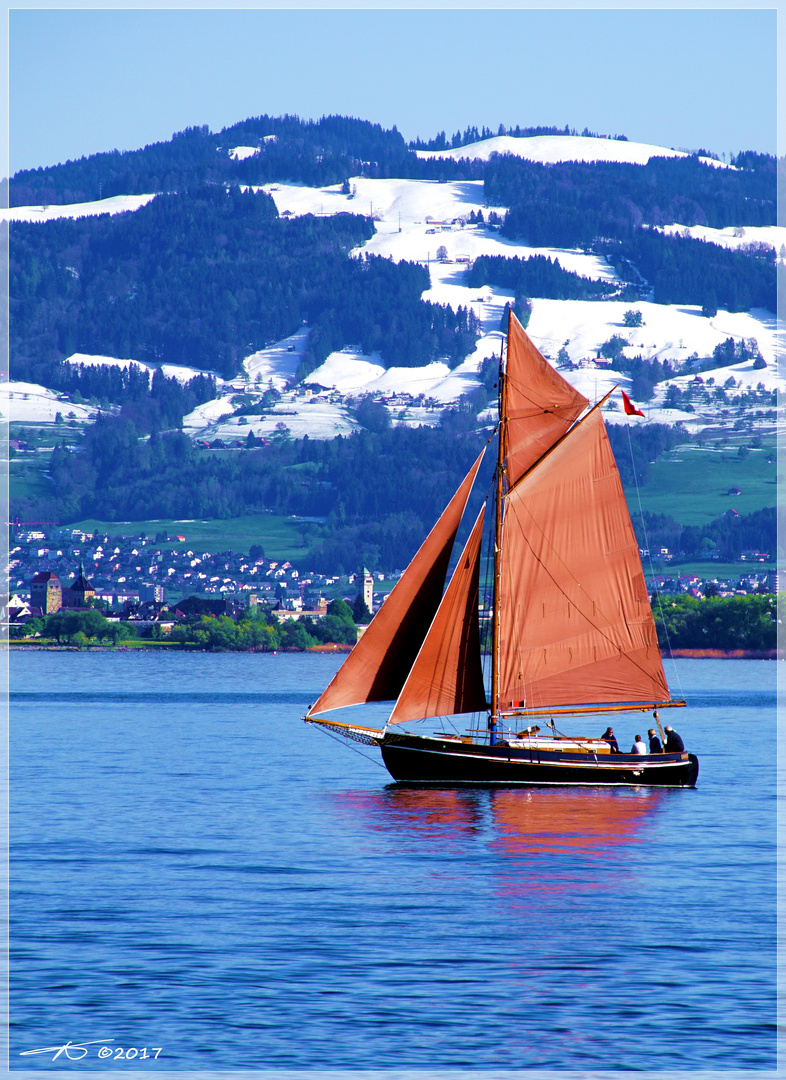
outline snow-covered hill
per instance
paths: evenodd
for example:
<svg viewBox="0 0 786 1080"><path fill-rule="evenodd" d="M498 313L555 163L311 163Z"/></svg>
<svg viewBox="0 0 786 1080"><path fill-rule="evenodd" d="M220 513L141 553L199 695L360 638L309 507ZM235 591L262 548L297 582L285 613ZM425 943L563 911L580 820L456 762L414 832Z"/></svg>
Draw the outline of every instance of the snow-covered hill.
<svg viewBox="0 0 786 1080"><path fill-rule="evenodd" d="M778 226L748 227L731 227L719 229L698 225L688 227L680 225L672 225L661 228L664 233L678 234L699 239L732 249L743 249L750 246L764 245L777 251L781 261L786 261L786 227Z"/></svg>
<svg viewBox="0 0 786 1080"><path fill-rule="evenodd" d="M64 396L37 384L21 382L0 383L0 414L4 419L27 424L56 424L59 416L64 420L90 421L94 419L98 410L88 405L72 403Z"/></svg>
<svg viewBox="0 0 786 1080"><path fill-rule="evenodd" d="M64 218L76 219L76 218L106 214L112 215L136 210L145 205L155 198L155 194L145 194L141 195L120 195L92 202L63 205L59 204L6 208L0 210L0 221L23 222L32 222L49 221Z"/></svg>
<svg viewBox="0 0 786 1080"><path fill-rule="evenodd" d="M505 239L493 228L468 222L470 214L504 213L506 208L485 206L482 181L438 182L358 177L351 181L349 195L338 185L320 188L283 184L265 185L281 215L360 213L374 217L377 232L359 251L428 265L432 284L424 298L444 305L472 307L484 330L474 352L452 372L443 362L424 367L384 369L378 358L349 349L334 354L300 386L288 391L307 341L308 329L245 358L243 375L228 382L219 379L220 397L197 408L185 421L186 430L203 439L243 439L250 429L263 438L287 428L291 434L322 438L354 430L353 406L358 397L369 393L384 399L396 424L437 424L441 409L480 386L479 369L485 357L499 355L503 310L511 295L489 284L471 289L465 284L467 265L481 255L527 256L539 253L558 260L564 268L590 278L615 282L614 270L602 259L579 251L527 247ZM706 357L726 338L755 340L768 367L754 371L750 363L734 366L736 388L776 385L777 327L773 314L763 311L736 313L720 311L710 320L697 307L611 300L598 302L534 299L528 332L539 349L555 363L561 350L572 366L563 373L594 401L616 383L629 390L629 377L596 363L602 345L616 334L626 339L625 354L685 365L691 356ZM643 163L653 156L674 156L679 152L625 141L562 136L521 139L499 137L443 154L486 157L493 152L516 152L536 160L622 160ZM135 209L153 196L137 196L69 207L23 208L3 212L18 221ZM755 242L779 248L786 240L786 228L705 230L694 227L690 233L731 246ZM257 415L246 408L271 385L284 394L273 410ZM649 418L673 423L687 416L660 408L668 385L660 384ZM126 365L136 360L77 354L69 358L72 362ZM642 314L642 327L624 327L624 313L632 307ZM165 373L187 379L197 373L194 369L165 367ZM50 404L42 401L38 422L53 422ZM10 400L12 419L24 419L16 396ZM687 417L694 425L704 422L699 411ZM28 395L24 418L31 417L32 398ZM609 412L609 419L624 420L622 413ZM232 415L241 403L246 415ZM680 379L693 378L687 366ZM242 146L231 151L242 157ZM678 221L669 230L684 228Z"/></svg>
<svg viewBox="0 0 786 1080"><path fill-rule="evenodd" d="M550 135L528 137L496 136L470 145L439 151L418 151L418 156L424 158L451 158L458 161L462 158L487 160L494 154L509 154L545 164L573 161L593 162L598 161L621 162L636 164L645 164L653 157L684 157L689 156L686 152L652 145L622 140L584 136ZM701 157L701 161L713 166L724 168L731 167L713 158Z"/></svg>

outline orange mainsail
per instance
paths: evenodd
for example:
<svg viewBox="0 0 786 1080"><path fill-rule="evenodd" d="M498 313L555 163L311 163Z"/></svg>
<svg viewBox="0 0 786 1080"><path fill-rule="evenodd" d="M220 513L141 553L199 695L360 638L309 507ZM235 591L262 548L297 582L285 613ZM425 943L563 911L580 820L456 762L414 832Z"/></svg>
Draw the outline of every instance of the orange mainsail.
<svg viewBox="0 0 786 1080"><path fill-rule="evenodd" d="M663 702L669 697L637 544L619 475L599 408L595 409L506 494L501 538L499 696L499 712L521 707L564 706L632 701Z"/></svg>
<svg viewBox="0 0 786 1080"><path fill-rule="evenodd" d="M388 722L394 724L422 718L486 710L486 699L480 655L480 640L478 614L479 573L484 511L484 506L480 512L431 626Z"/></svg>
<svg viewBox="0 0 786 1080"><path fill-rule="evenodd" d="M310 714L367 702L393 700L397 698L408 676L441 601L452 548L463 512L483 456L482 452L401 578L397 583L361 638L324 692L310 710Z"/></svg>

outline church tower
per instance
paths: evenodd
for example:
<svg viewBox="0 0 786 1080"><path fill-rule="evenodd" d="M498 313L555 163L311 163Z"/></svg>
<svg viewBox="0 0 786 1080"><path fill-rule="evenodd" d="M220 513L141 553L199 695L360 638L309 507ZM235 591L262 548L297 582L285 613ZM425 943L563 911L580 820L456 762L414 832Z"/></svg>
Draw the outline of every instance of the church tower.
<svg viewBox="0 0 786 1080"><path fill-rule="evenodd" d="M84 573L82 560L80 558L79 574L75 580L69 587L74 597L75 605L81 608L87 607L87 601L91 598L95 596L95 590L90 582L85 578Z"/></svg>
<svg viewBox="0 0 786 1080"><path fill-rule="evenodd" d="M373 576L368 570L364 568L363 573L363 596L364 602L369 612L373 614Z"/></svg>

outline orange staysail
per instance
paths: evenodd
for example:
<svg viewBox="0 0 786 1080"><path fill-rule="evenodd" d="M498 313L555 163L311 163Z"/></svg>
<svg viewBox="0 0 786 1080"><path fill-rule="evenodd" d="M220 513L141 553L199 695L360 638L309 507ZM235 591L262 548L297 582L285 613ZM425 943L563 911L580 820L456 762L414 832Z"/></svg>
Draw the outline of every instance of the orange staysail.
<svg viewBox="0 0 786 1080"><path fill-rule="evenodd" d="M429 717L486 710L486 699L480 655L480 640L478 614L479 571L484 510L482 507L432 624L389 719L391 724Z"/></svg>
<svg viewBox="0 0 786 1080"><path fill-rule="evenodd" d="M483 455L482 451L471 469L403 575L397 583L336 675L309 712L313 714L365 702L395 700L401 691L440 604L455 536Z"/></svg>
<svg viewBox="0 0 786 1080"><path fill-rule="evenodd" d="M508 486L512 487L524 474L567 430L588 405L588 400L555 371L535 347L514 315L510 311L506 371L505 418L507 422L506 445L506 469Z"/></svg>
<svg viewBox="0 0 786 1080"><path fill-rule="evenodd" d="M500 601L499 712L512 708L668 700L669 696L635 536L619 475L599 408L594 410L505 496L501 545Z"/></svg>

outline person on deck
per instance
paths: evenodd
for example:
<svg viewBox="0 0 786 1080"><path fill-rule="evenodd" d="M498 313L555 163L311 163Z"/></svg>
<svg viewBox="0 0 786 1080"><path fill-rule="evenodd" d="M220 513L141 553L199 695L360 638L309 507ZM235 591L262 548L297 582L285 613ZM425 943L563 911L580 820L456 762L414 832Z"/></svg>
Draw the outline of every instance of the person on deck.
<svg viewBox="0 0 786 1080"><path fill-rule="evenodd" d="M666 738L666 742L664 748L664 752L669 753L680 753L684 751L685 747L682 739L674 730L671 726L666 726L665 730Z"/></svg>
<svg viewBox="0 0 786 1080"><path fill-rule="evenodd" d="M637 734L631 750L631 754L637 754L644 755L647 753L647 749L641 737L641 735Z"/></svg>
<svg viewBox="0 0 786 1080"><path fill-rule="evenodd" d="M649 729L648 733L649 743L649 754L662 753L662 745L660 740L656 733L655 729Z"/></svg>
<svg viewBox="0 0 786 1080"><path fill-rule="evenodd" d="M614 737L613 729L609 727L600 738L610 744L610 753L620 753L618 743L615 736Z"/></svg>

